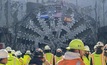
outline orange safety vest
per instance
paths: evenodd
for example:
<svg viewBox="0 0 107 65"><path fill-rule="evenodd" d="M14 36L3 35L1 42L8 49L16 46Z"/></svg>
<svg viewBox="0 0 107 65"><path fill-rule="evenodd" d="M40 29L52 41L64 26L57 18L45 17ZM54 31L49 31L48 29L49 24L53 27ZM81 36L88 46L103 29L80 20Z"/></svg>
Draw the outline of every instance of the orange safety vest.
<svg viewBox="0 0 107 65"><path fill-rule="evenodd" d="M85 65L82 60L81 58L77 58L79 59L74 59L70 60L64 59L60 61L59 61L57 65Z"/></svg>
<svg viewBox="0 0 107 65"><path fill-rule="evenodd" d="M52 53L49 55L46 54L48 53L44 54L44 55L46 59L49 63L49 64L53 65L54 55ZM50 58L49 59L49 57L50 57Z"/></svg>
<svg viewBox="0 0 107 65"><path fill-rule="evenodd" d="M59 62L58 61L62 60L63 58L63 56L59 57L55 56L55 64Z"/></svg>
<svg viewBox="0 0 107 65"><path fill-rule="evenodd" d="M106 64L105 60L106 62L104 55L105 54L100 54L99 56L95 56L95 54L92 54L91 57L92 57L92 61L93 65L96 65L95 63L95 62L98 63L97 65L99 64L100 64L99 60L101 61L101 64L102 65L106 65ZM100 59L97 59L95 61L95 57L99 57Z"/></svg>

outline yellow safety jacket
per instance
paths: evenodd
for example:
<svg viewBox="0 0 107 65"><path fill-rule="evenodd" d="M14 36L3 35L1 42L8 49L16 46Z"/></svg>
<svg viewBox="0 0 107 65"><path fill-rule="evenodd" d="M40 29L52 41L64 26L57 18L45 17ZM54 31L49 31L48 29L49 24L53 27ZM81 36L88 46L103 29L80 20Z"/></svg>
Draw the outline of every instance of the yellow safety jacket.
<svg viewBox="0 0 107 65"><path fill-rule="evenodd" d="M12 56L12 54L10 52L8 60L6 65L20 65L20 63L18 59L16 57Z"/></svg>
<svg viewBox="0 0 107 65"><path fill-rule="evenodd" d="M24 60L24 65L29 65L30 59L31 61L31 57L28 55L24 55L23 62Z"/></svg>
<svg viewBox="0 0 107 65"><path fill-rule="evenodd" d="M6 65L4 64L0 64L1 65Z"/></svg>
<svg viewBox="0 0 107 65"><path fill-rule="evenodd" d="M90 65L90 57L86 58L88 57L84 56L82 58L84 63L86 64L84 65Z"/></svg>
<svg viewBox="0 0 107 65"><path fill-rule="evenodd" d="M63 56L57 57L59 56L55 56L55 65L59 62L58 61L62 60L63 58Z"/></svg>
<svg viewBox="0 0 107 65"><path fill-rule="evenodd" d="M104 54L99 54L93 53L91 56L92 60L92 64L95 65L106 65L106 63L105 59Z"/></svg>
<svg viewBox="0 0 107 65"><path fill-rule="evenodd" d="M54 58L54 55L51 53L45 53L44 55L46 59L50 64L50 65L54 65L53 64L54 60L53 62Z"/></svg>
<svg viewBox="0 0 107 65"><path fill-rule="evenodd" d="M18 59L20 60L19 61L21 65L24 65L24 61L22 57Z"/></svg>

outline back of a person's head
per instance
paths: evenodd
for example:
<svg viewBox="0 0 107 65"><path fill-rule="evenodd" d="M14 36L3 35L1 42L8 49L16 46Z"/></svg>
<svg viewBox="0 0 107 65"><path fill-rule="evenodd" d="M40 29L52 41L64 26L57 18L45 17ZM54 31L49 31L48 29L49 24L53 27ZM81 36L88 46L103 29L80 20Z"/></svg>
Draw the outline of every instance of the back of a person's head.
<svg viewBox="0 0 107 65"><path fill-rule="evenodd" d="M38 48L37 50L36 48L34 55L36 58L40 58L43 57L44 53L42 49Z"/></svg>
<svg viewBox="0 0 107 65"><path fill-rule="evenodd" d="M80 50L84 50L84 42L83 44L82 40L78 39L74 39L68 44L70 45L66 48L69 50L73 49Z"/></svg>

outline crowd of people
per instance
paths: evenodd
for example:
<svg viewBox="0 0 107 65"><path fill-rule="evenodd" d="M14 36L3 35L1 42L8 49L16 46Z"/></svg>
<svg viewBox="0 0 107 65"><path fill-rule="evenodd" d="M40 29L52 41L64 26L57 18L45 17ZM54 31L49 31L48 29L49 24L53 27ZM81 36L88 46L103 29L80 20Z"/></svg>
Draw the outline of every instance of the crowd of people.
<svg viewBox="0 0 107 65"><path fill-rule="evenodd" d="M79 39L73 39L69 44L67 48L65 49L67 50L63 55L63 50L60 48L56 49L56 53L54 55L51 51L51 47L48 45L45 46L44 49L39 48L35 49L35 50L32 54L29 49L28 51L27 49L26 53L23 54L22 52L18 50L19 51L12 50L12 48L11 47L7 47L4 49L0 49L0 65L107 65L107 44L104 45L102 42L97 42L95 46L94 47L94 52L90 52L90 50L89 46L83 44L85 43L81 42L83 41Z"/></svg>

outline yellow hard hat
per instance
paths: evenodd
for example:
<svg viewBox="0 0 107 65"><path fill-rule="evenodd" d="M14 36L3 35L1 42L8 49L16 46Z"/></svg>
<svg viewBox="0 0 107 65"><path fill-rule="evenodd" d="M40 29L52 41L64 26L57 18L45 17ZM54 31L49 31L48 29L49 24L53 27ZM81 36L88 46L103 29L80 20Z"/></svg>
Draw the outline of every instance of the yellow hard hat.
<svg viewBox="0 0 107 65"><path fill-rule="evenodd" d="M69 44L69 47L67 48L74 49L84 50L84 42L83 44L82 40L78 39L76 39L72 40Z"/></svg>
<svg viewBox="0 0 107 65"><path fill-rule="evenodd" d="M66 47L67 50L70 50L70 47Z"/></svg>
<svg viewBox="0 0 107 65"><path fill-rule="evenodd" d="M83 47L86 48L83 50L87 51L90 51L89 45L88 47L87 45Z"/></svg>

